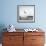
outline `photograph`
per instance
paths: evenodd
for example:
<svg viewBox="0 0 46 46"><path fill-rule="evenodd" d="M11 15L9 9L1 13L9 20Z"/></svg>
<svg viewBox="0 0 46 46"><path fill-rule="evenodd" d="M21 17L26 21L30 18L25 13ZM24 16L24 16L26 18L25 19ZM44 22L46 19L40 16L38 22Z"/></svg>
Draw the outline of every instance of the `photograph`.
<svg viewBox="0 0 46 46"><path fill-rule="evenodd" d="M29 23L30 21L30 23L35 22L35 5L17 5L17 15L18 19L17 17L18 22L25 22Z"/></svg>

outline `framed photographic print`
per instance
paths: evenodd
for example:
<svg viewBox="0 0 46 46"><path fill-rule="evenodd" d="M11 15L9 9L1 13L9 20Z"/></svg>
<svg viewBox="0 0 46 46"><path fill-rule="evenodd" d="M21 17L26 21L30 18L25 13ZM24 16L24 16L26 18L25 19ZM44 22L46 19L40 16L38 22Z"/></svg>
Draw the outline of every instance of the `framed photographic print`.
<svg viewBox="0 0 46 46"><path fill-rule="evenodd" d="M35 22L35 5L17 5L17 21L20 22L28 23L31 22Z"/></svg>

